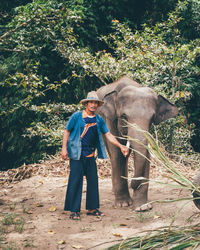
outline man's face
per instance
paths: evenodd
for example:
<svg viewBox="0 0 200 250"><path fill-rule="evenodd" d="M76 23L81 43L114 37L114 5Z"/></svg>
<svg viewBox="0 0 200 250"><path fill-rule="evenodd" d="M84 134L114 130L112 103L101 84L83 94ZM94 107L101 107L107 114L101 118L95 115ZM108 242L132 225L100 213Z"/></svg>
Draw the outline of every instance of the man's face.
<svg viewBox="0 0 200 250"><path fill-rule="evenodd" d="M86 105L86 110L93 113L94 112L97 110L98 106L99 106L98 101L88 101Z"/></svg>

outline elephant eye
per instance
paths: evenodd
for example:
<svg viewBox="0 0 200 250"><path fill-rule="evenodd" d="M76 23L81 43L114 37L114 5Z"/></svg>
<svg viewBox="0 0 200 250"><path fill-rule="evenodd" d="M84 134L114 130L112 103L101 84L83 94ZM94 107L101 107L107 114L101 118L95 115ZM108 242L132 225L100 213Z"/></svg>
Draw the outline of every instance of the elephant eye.
<svg viewBox="0 0 200 250"><path fill-rule="evenodd" d="M120 118L121 122L121 126L124 127L128 126L127 125L127 122L125 121L128 121L128 118L126 114L122 114Z"/></svg>
<svg viewBox="0 0 200 250"><path fill-rule="evenodd" d="M122 114L120 117L120 119L118 121L118 126L120 127L118 127L122 136L125 135L127 135L128 132L127 127L127 122L125 121L128 121L127 116L126 114Z"/></svg>

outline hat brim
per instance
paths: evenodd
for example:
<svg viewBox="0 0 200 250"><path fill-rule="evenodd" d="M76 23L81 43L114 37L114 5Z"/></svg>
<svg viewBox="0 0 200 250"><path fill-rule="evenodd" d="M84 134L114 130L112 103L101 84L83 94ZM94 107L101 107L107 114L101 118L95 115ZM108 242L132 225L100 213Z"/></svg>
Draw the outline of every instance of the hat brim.
<svg viewBox="0 0 200 250"><path fill-rule="evenodd" d="M101 106L105 103L103 101L92 99L84 99L79 102L84 105L88 102L91 101L97 101L100 107Z"/></svg>

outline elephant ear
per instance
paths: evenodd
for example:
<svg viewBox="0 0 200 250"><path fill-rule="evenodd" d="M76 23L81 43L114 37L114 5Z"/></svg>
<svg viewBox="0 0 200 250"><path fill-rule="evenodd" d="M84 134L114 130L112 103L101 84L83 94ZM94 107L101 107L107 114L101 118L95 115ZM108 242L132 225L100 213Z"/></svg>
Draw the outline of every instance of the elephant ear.
<svg viewBox="0 0 200 250"><path fill-rule="evenodd" d="M104 100L104 105L102 106L98 109L98 113L104 117L105 118L111 121L114 121L116 118L116 103L117 93L114 89L114 91L112 91L106 94L102 99L103 102Z"/></svg>
<svg viewBox="0 0 200 250"><path fill-rule="evenodd" d="M178 113L178 108L162 96L160 94L158 97L158 101L157 110L156 114L154 118L154 124L156 125L163 121L176 116Z"/></svg>

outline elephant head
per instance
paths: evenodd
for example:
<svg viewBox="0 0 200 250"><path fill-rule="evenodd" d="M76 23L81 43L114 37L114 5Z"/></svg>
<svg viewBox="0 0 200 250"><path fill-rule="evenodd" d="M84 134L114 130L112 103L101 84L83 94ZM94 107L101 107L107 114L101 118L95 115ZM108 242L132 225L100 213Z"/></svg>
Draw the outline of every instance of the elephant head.
<svg viewBox="0 0 200 250"><path fill-rule="evenodd" d="M147 87L143 87L139 84L127 77L123 77L118 81L103 87L96 92L99 96L105 103L101 108L100 112L108 122L109 119L113 123L117 123L117 129L120 135L129 135L128 130L124 126L124 119L130 123L135 123L145 130L149 131L150 126L153 122L156 125L163 121L173 117L177 115L178 111L177 107L168 101L167 99L160 95L157 95L152 89Z"/></svg>
<svg viewBox="0 0 200 250"><path fill-rule="evenodd" d="M97 90L97 96L104 101L104 105L99 108L99 113L103 116L112 134L119 137L127 136L141 141L144 144L148 144L143 134L135 129L131 126L127 126L127 122L133 124L137 124L142 129L148 131L152 123L157 124L178 114L178 108L162 96L156 94L150 87L144 87L126 76L115 82L107 85ZM121 178L121 176L127 177L127 160L122 158L123 157L117 148L105 143L110 156L112 167L112 174L113 188L117 202L121 203L126 202L128 203L130 199L128 188L127 181ZM141 177L149 178L149 162L147 159L149 156L147 151L144 147L133 141L131 141L131 146L134 150L134 170L135 168L134 177ZM147 195L148 185L140 185L142 181L132 181L131 185L134 191L134 196L135 206L140 206L147 201Z"/></svg>

